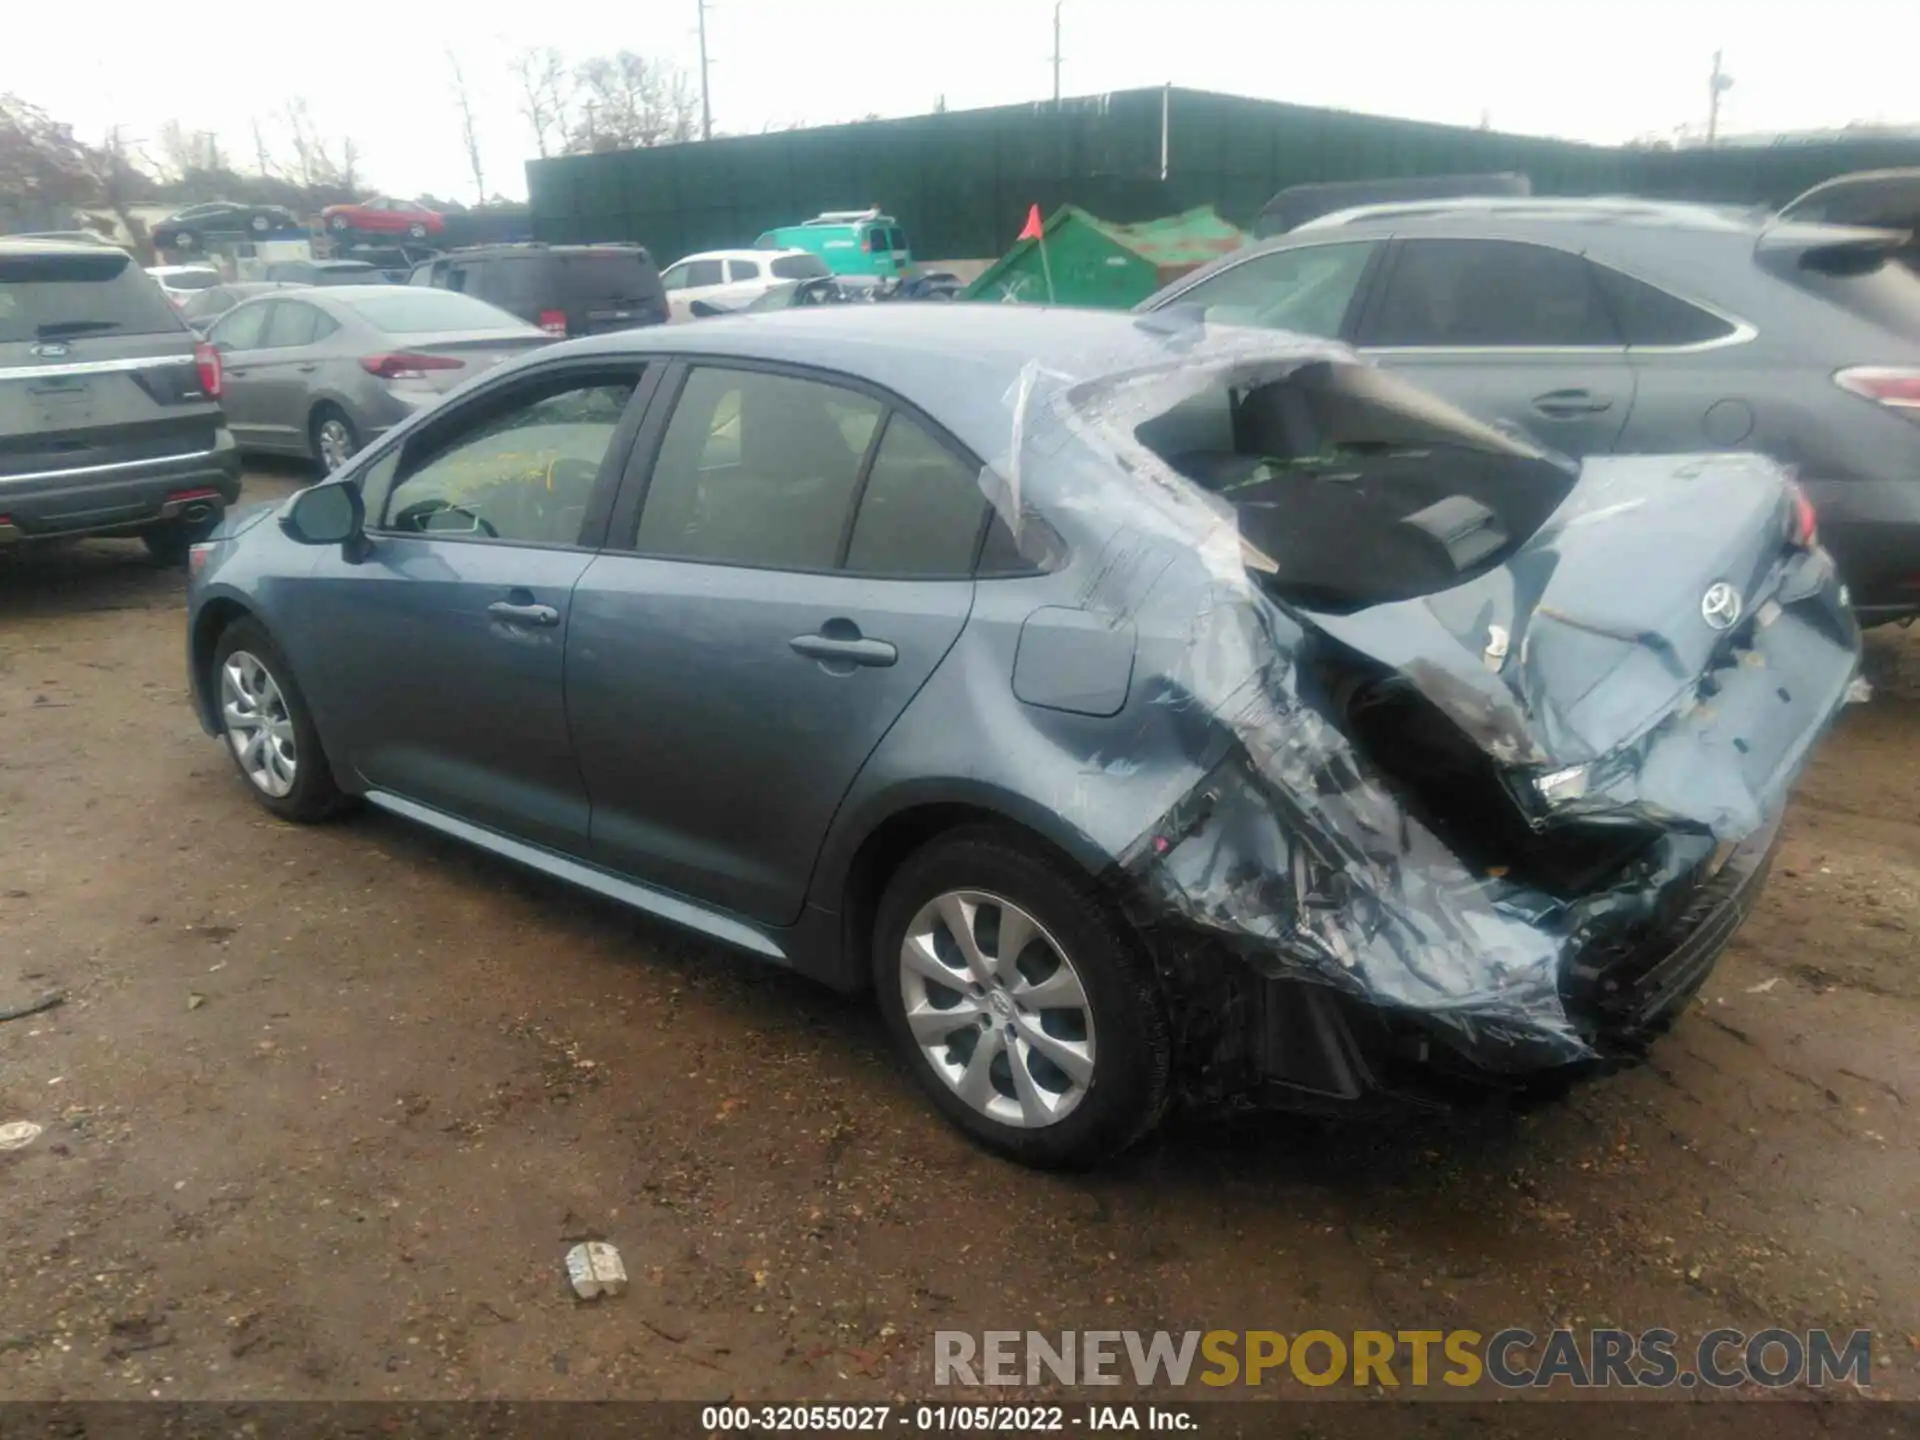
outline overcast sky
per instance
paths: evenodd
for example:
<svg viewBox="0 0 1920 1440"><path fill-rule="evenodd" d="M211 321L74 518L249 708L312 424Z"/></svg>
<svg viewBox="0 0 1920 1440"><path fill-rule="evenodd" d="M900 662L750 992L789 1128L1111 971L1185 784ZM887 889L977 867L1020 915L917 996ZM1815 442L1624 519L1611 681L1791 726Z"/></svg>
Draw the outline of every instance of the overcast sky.
<svg viewBox="0 0 1920 1440"><path fill-rule="evenodd" d="M1069 96L1164 83L1445 122L1609 142L1703 125L1712 52L1720 47L1735 84L1722 103L1725 132L1838 126L1854 119L1920 124L1920 0L1588 0L1064 0L1062 86ZM357 140L368 185L393 193L474 196L450 93L447 47L453 46L475 97L489 191L525 196L523 162L533 151L508 68L518 50L551 44L575 59L625 48L697 69L696 0L460 0L460 4L241 4L189 11L124 0L91 0L74 10L3 0L25 12L0 19L0 91L16 92L95 139L116 123L148 139L170 118L219 133L236 157L252 157L251 117L267 117L270 143L282 134L272 117L301 95L320 124ZM927 112L942 96L951 110L1036 99L1051 93L1052 0L881 0L712 0L707 14L714 126L737 133L798 120L818 123Z"/></svg>

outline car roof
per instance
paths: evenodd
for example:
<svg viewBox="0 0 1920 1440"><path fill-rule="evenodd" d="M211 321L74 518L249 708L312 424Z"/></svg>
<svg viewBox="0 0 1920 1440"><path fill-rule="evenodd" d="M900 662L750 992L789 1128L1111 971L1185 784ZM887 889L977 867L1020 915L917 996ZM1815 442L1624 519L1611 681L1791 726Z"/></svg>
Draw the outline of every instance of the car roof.
<svg viewBox="0 0 1920 1440"><path fill-rule="evenodd" d="M1090 378L1136 367L1165 366L1180 359L1174 333L1187 329L1153 317L1103 310L1021 305L929 305L826 306L713 317L692 325L658 326L566 342L541 354L640 354L765 360L834 371L896 393L936 417L977 454L990 459L1006 450L1009 436L1009 394L1028 373ZM1230 331L1267 353L1351 359L1351 352L1333 343L1278 332ZM1192 333L1220 336L1222 327L1194 327Z"/></svg>
<svg viewBox="0 0 1920 1440"><path fill-rule="evenodd" d="M812 256L814 252L796 247L778 248L752 248L748 247L697 252L680 257L673 264L678 265L698 260L720 259L725 260L764 260L786 256Z"/></svg>
<svg viewBox="0 0 1920 1440"><path fill-rule="evenodd" d="M103 249L117 250L124 255L130 252L106 239L99 242L18 236L0 236L0 254L33 255L57 255L61 254L95 256Z"/></svg>
<svg viewBox="0 0 1920 1440"><path fill-rule="evenodd" d="M1496 220L1504 224L1585 225L1678 229L1756 235L1767 226L1768 212L1752 208L1623 196L1569 197L1503 197L1491 196L1392 202L1352 207L1314 218L1275 238L1364 227L1445 226Z"/></svg>

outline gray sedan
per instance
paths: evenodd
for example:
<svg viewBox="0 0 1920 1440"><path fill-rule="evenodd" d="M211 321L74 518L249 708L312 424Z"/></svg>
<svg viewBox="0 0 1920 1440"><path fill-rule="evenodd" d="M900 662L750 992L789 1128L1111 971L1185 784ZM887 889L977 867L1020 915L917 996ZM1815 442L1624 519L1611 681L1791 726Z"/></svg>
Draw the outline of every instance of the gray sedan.
<svg viewBox="0 0 1920 1440"><path fill-rule="evenodd" d="M552 336L491 305L461 294L374 285L282 291L241 303L224 315L207 334L224 363L224 405L232 433L242 449L308 457L331 473L370 440L484 370L526 350L552 342Z"/></svg>
<svg viewBox="0 0 1920 1440"><path fill-rule="evenodd" d="M311 822L356 799L847 990L872 989L903 1059L945 1116L994 1149L1037 1163L1083 1163L1123 1148L1177 1101L1323 1106L1442 1095L1631 1056L1685 1007L1759 893L1784 799L1854 681L1859 637L1792 481L1759 456L1626 456L1569 463L1475 421L1325 342L1056 308L885 304L735 317L581 339L504 366L285 503L234 516L191 556L188 646L198 715L267 812Z"/></svg>

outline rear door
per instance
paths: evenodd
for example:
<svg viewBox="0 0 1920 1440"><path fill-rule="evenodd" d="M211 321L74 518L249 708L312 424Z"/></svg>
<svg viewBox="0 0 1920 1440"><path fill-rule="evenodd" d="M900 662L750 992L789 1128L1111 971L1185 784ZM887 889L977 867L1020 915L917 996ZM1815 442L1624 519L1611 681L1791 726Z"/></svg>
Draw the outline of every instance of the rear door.
<svg viewBox="0 0 1920 1440"><path fill-rule="evenodd" d="M218 403L202 393L193 351L195 338L155 282L122 250L28 252L25 246L0 252L0 513L6 513L8 491L29 488L37 493L95 483L99 467L212 450L222 418Z"/></svg>
<svg viewBox="0 0 1920 1440"><path fill-rule="evenodd" d="M1587 262L1574 252L1538 243L1488 238L1411 238L1398 240L1357 324L1356 343L1380 363L1483 420L1516 425L1549 447L1574 457L1611 452L1631 411L1635 386L1624 343Z"/></svg>
<svg viewBox="0 0 1920 1440"><path fill-rule="evenodd" d="M986 520L977 467L922 419L832 377L721 362L673 374L639 445L611 525L608 550L592 562L575 591L567 656L568 722L592 803L593 858L610 868L768 925L797 918L819 846L833 814L867 757L948 652L971 611L973 558Z"/></svg>
<svg viewBox="0 0 1920 1440"><path fill-rule="evenodd" d="M223 369L222 405L235 440L246 448L271 448L274 442L266 416L266 407L255 362L264 343L265 326L274 301L257 301L236 306L210 328L207 339L219 353Z"/></svg>
<svg viewBox="0 0 1920 1440"><path fill-rule="evenodd" d="M338 330L338 323L309 302L293 299L277 299L269 303L258 348L249 357L247 379L249 423L256 426L259 439L277 449L297 450L305 444L309 419L309 392L319 364L314 346Z"/></svg>

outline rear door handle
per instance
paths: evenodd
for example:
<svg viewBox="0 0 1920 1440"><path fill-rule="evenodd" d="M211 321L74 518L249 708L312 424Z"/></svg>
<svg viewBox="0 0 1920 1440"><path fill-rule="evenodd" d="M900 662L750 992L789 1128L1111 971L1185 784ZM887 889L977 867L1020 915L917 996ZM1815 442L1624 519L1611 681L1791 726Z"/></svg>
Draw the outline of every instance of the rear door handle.
<svg viewBox="0 0 1920 1440"><path fill-rule="evenodd" d="M500 601L489 604L488 613L493 617L517 624L541 627L551 627L557 625L560 617L557 609L547 605L535 603L521 604L508 601Z"/></svg>
<svg viewBox="0 0 1920 1440"><path fill-rule="evenodd" d="M1533 408L1540 413L1549 417L1566 418L1603 413L1610 409L1612 402L1585 389L1567 389L1549 392L1535 397L1532 402Z"/></svg>
<svg viewBox="0 0 1920 1440"><path fill-rule="evenodd" d="M864 638L838 638L817 634L795 636L789 643L792 649L800 655L826 662L836 661L871 667L887 667L897 663L898 653L896 647L886 641Z"/></svg>
<svg viewBox="0 0 1920 1440"><path fill-rule="evenodd" d="M300 365L296 368L302 373L312 373L317 370L318 366L310 363Z"/></svg>

